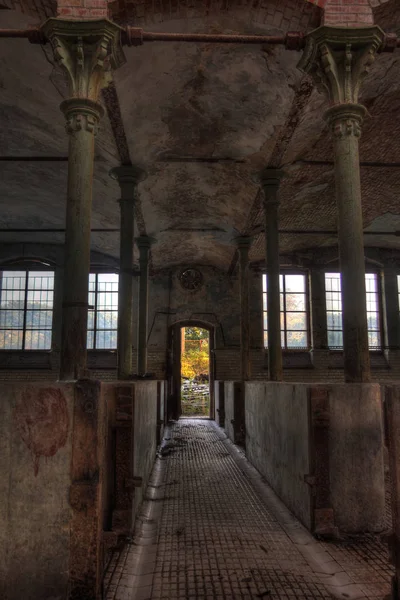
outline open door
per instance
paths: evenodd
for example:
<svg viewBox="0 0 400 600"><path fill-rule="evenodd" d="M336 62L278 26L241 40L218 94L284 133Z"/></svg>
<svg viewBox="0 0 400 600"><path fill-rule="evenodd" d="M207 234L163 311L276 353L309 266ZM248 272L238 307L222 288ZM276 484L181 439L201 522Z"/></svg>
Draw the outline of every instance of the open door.
<svg viewBox="0 0 400 600"><path fill-rule="evenodd" d="M210 360L211 356L210 349L210 332L209 328L190 325L181 326L181 404L182 416L189 417L210 418L211 396L211 377Z"/></svg>
<svg viewBox="0 0 400 600"><path fill-rule="evenodd" d="M215 364L214 348L215 340L215 329L208 324L197 321L184 321L171 326L169 332L167 366L167 384L168 394L166 415L168 420L172 419L177 420L180 416L191 417L215 418L214 392ZM188 392L193 393L199 397L192 398L191 402L193 406L188 409ZM188 368L187 359L190 350L193 350L191 368Z"/></svg>

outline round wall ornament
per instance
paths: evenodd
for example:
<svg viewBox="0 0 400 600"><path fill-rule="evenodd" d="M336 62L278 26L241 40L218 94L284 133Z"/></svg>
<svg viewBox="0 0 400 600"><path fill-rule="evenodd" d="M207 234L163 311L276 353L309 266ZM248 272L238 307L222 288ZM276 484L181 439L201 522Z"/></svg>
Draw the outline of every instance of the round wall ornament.
<svg viewBox="0 0 400 600"><path fill-rule="evenodd" d="M183 288L187 290L193 291L197 291L201 286L203 282L203 277L200 271L196 269L192 268L186 268L179 274L178 278Z"/></svg>

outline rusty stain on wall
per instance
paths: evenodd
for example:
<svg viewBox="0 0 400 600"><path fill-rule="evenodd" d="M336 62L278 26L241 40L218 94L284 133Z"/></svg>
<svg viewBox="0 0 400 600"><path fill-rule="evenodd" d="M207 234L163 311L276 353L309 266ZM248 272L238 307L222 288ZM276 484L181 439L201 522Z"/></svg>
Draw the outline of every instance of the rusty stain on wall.
<svg viewBox="0 0 400 600"><path fill-rule="evenodd" d="M61 390L54 388L37 388L30 386L23 391L21 399L14 409L14 416L18 432L32 455L34 466L34 476L38 476L40 456L52 457L66 444L69 428L69 418L66 400Z"/></svg>

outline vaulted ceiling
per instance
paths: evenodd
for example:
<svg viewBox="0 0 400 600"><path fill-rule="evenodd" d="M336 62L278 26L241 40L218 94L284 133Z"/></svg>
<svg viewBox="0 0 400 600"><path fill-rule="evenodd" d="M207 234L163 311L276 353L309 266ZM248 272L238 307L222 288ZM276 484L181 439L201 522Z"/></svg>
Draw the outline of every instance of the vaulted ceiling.
<svg viewBox="0 0 400 600"><path fill-rule="evenodd" d="M138 188L137 231L155 236L158 243L151 248L154 269L184 264L211 265L227 271L234 267L234 237L242 233L255 236L250 259L260 261L264 258L263 225L259 187L254 176L264 165L284 166L288 174L281 187L280 229L336 231L333 164L312 164L316 161L333 161L331 142L322 115L328 103L296 67L301 54L278 47L166 43L150 43L138 48L125 48L127 63L114 73L114 85L103 95L108 109L96 141L92 228L115 228L119 227L118 186L108 175L110 168L128 160L143 167L148 175ZM59 104L68 93L64 78L55 66L50 47L31 45L25 40L4 39L0 41L0 157L67 157L68 141ZM400 168L392 167L400 153L400 52L379 55L363 87L362 98L369 111L361 140L361 161L380 164L362 167L364 225L369 230L393 232L400 229L399 183ZM67 177L67 162L0 161L0 228L62 228L64 224ZM271 2L272 11L263 23L245 17L247 11L238 9L190 18L172 18L143 27L159 31L274 33L290 28L305 31L318 25L320 14L314 7L298 3L290 18L276 20L277 5ZM292 233L281 235L281 248L284 253L337 244L335 234ZM39 22L35 11L0 10L1 26L18 28ZM9 233L0 233L1 241L63 243L63 233ZM400 24L400 3L391 1L375 10L378 21L387 31ZM92 249L118 257L119 233L92 233ZM400 249L400 238L388 235L366 235L366 244ZM386 9L391 4L391 21Z"/></svg>

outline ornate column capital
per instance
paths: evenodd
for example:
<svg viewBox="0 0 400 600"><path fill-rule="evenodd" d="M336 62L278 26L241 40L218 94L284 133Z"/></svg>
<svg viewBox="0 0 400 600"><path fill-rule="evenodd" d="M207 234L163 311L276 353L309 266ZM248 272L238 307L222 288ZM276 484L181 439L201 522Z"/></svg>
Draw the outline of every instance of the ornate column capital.
<svg viewBox="0 0 400 600"><path fill-rule="evenodd" d="M120 202L124 201L133 202L135 201L135 194L136 188L140 181L142 181L147 175L145 170L136 165L124 165L112 168L109 172L109 176L118 182L121 190L121 195Z"/></svg>
<svg viewBox="0 0 400 600"><path fill-rule="evenodd" d="M152 244L156 243L157 240L153 237L146 235L142 235L138 237L135 240L141 254L144 253L144 254L150 250Z"/></svg>
<svg viewBox="0 0 400 600"><path fill-rule="evenodd" d="M281 181L286 175L283 170L279 169L271 168L266 167L258 174L258 179L262 187L264 192L264 196L263 201L264 206L274 204L279 204L278 192L280 185Z"/></svg>
<svg viewBox="0 0 400 600"><path fill-rule="evenodd" d="M40 30L51 43L56 61L66 74L69 86L69 99L62 102L61 108L67 118L67 132L71 133L84 128L91 132L96 132L96 126L103 113L103 109L99 103L100 90L109 83L111 75L111 69L115 69L122 65L126 60L122 50L120 37L122 29L114 23L106 19L97 21L71 21L55 18L50 18L42 26Z"/></svg>
<svg viewBox="0 0 400 600"><path fill-rule="evenodd" d="M279 187L280 183L282 179L285 175L284 171L280 169L266 167L258 174L258 179L263 188L266 187Z"/></svg>
<svg viewBox="0 0 400 600"><path fill-rule="evenodd" d="M89 99L80 98L78 99L72 98L63 101L60 105L60 107L66 119L65 131L69 134L85 130L96 135L98 130L98 125L100 120L104 114L104 109L100 104Z"/></svg>
<svg viewBox="0 0 400 600"><path fill-rule="evenodd" d="M239 255L240 260L241 268L246 267L248 263L249 252L253 241L252 237L246 236L238 236L234 238L234 239Z"/></svg>
<svg viewBox="0 0 400 600"><path fill-rule="evenodd" d="M134 186L141 181L146 177L146 171L140 167L136 165L124 165L112 168L109 172L110 177L120 183L130 183Z"/></svg>
<svg viewBox="0 0 400 600"><path fill-rule="evenodd" d="M345 28L329 26L323 26L311 32L306 37L306 46L302 58L298 64L298 68L312 77L319 90L327 94L333 104L348 104L357 105L361 83L368 73L376 54L385 43L385 35L379 26L356 28Z"/></svg>
<svg viewBox="0 0 400 600"><path fill-rule="evenodd" d="M324 117L331 129L334 136L339 139L348 136L360 137L362 124L367 111L365 107L359 104L352 104L343 104L335 105L327 110Z"/></svg>
<svg viewBox="0 0 400 600"><path fill-rule="evenodd" d="M236 245L239 250L244 249L248 249L250 248L253 241L253 238L249 236L236 236L234 239Z"/></svg>

